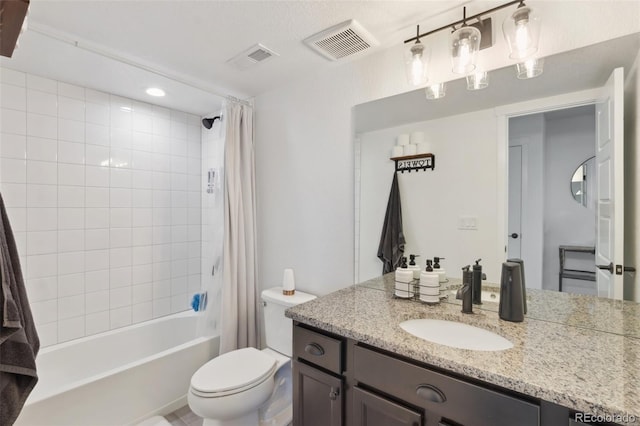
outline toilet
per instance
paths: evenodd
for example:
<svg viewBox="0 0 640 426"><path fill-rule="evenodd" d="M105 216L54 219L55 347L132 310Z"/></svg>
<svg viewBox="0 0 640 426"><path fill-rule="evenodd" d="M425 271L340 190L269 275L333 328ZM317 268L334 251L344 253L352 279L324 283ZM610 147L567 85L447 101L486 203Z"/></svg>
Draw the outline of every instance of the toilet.
<svg viewBox="0 0 640 426"><path fill-rule="evenodd" d="M262 291L265 331L267 348L262 350L254 348L245 348L226 353L209 361L197 370L192 377L188 394L188 404L193 412L204 419L203 426L285 426L291 422L291 368L290 359L292 355L292 321L283 315L287 308L315 299L315 296L298 291L293 295L283 295L281 286Z"/></svg>

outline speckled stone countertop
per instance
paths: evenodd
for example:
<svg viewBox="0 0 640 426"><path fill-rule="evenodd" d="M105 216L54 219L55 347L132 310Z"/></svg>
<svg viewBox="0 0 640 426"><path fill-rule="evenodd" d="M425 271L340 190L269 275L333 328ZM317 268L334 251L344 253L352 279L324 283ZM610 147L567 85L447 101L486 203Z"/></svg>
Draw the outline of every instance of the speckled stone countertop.
<svg viewBox="0 0 640 426"><path fill-rule="evenodd" d="M285 315L297 321L472 378L496 385L593 415L633 416L640 421L640 339L572 324L572 315L568 313L566 323L558 320L563 315L552 312L554 306L559 309L567 307L549 302L552 320L545 320L539 316L535 319L528 315L522 323L514 323L500 320L496 312L487 307L481 310L474 308L474 315L461 314L459 304L443 303L433 306L410 300L397 299L392 296L393 274L349 287L287 310ZM414 318L434 318L458 321L490 330L510 340L515 346L511 349L494 352L470 351L436 344L417 338L401 329L399 323ZM536 312L536 306L553 295L542 295L539 301L537 292L527 291L530 311L540 316L543 310ZM581 304L573 306L575 318L588 317L590 311L580 312ZM597 305L592 299L586 306Z"/></svg>

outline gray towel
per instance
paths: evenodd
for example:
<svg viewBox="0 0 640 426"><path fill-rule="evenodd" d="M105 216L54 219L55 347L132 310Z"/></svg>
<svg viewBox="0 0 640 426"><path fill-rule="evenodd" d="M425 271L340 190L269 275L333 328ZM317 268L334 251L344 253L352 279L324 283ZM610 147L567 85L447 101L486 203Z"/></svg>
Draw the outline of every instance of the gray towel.
<svg viewBox="0 0 640 426"><path fill-rule="evenodd" d="M381 237L378 250L377 256L383 263L383 274L394 271L398 266L404 251L405 240L403 232L400 195L397 174L394 170L394 174L387 206Z"/></svg>
<svg viewBox="0 0 640 426"><path fill-rule="evenodd" d="M0 310L0 425L12 425L21 411L26 399L38 381L35 360L39 347L39 342L28 301L21 270L16 246L2 198L0 193L0 273L1 277Z"/></svg>

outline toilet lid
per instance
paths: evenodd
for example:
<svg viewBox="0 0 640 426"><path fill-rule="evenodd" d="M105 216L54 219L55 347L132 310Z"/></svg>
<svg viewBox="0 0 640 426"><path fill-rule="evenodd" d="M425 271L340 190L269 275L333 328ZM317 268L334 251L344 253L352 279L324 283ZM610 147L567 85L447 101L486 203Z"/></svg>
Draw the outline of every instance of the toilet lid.
<svg viewBox="0 0 640 426"><path fill-rule="evenodd" d="M191 379L191 388L199 393L224 393L228 394L235 390L243 390L263 381L275 372L277 362L273 357L254 348L243 348L222 355L213 359L198 369Z"/></svg>

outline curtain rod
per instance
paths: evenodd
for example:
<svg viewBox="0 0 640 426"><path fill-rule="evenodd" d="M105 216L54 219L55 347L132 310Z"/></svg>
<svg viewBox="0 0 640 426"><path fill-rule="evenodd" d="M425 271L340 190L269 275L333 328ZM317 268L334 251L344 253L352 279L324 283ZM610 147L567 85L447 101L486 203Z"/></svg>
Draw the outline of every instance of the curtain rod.
<svg viewBox="0 0 640 426"><path fill-rule="evenodd" d="M98 45L89 42L81 41L65 33L56 30L47 26L30 21L28 31L32 31L47 37L73 46L80 49L120 62L174 81L228 100L245 104L250 107L254 107L248 101L234 97L234 96L218 92L207 88L201 87L185 79L159 70L150 66L138 62L102 48Z"/></svg>

